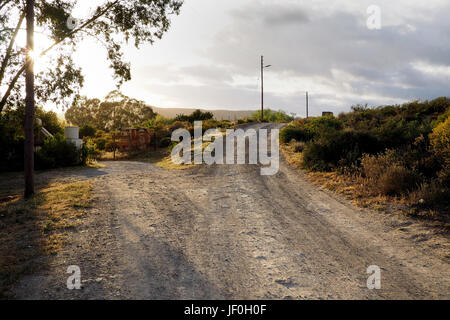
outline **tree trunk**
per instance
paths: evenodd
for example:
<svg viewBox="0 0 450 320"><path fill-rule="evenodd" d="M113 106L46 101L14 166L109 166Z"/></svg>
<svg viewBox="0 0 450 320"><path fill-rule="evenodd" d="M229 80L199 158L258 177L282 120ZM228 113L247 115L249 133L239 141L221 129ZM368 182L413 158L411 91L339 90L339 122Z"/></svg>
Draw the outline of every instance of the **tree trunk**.
<svg viewBox="0 0 450 320"><path fill-rule="evenodd" d="M26 95L25 104L26 108L25 119L25 134L24 157L25 194L26 199L30 197L34 194L34 122L35 112L34 89L34 62L32 59L31 53L34 49L34 0L26 0L26 7L27 37L27 61L28 63L25 71L26 91Z"/></svg>

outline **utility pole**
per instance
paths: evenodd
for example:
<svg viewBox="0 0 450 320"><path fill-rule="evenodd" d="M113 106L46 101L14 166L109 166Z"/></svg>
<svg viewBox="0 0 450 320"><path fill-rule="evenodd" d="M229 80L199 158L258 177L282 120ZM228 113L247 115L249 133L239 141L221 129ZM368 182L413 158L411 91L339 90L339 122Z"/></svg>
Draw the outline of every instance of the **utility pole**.
<svg viewBox="0 0 450 320"><path fill-rule="evenodd" d="M306 118L308 118L309 100L308 93L306 90Z"/></svg>
<svg viewBox="0 0 450 320"><path fill-rule="evenodd" d="M34 87L34 62L32 57L32 53L34 49L34 0L26 0L26 10L27 40L25 80L26 89L25 108L25 133L24 156L24 166L25 188L24 197L28 198L34 195L34 123L35 114Z"/></svg>
<svg viewBox="0 0 450 320"><path fill-rule="evenodd" d="M269 65L264 66L264 59L262 55L261 57L261 122L265 121L264 120L264 68L272 67Z"/></svg>
<svg viewBox="0 0 450 320"><path fill-rule="evenodd" d="M264 120L264 113L263 115L264 109L264 86L263 73L264 67L263 60L263 56L261 56L261 122L265 121Z"/></svg>
<svg viewBox="0 0 450 320"><path fill-rule="evenodd" d="M113 161L117 160L116 159L116 141L115 137L116 121L116 106L114 102L113 113Z"/></svg>

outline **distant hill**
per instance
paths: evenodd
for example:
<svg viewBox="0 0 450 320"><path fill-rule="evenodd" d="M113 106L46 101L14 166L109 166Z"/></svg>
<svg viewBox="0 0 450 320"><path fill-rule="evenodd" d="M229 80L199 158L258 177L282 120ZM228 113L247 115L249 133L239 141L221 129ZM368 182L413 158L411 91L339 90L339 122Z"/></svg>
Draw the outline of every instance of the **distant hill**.
<svg viewBox="0 0 450 320"><path fill-rule="evenodd" d="M257 110L213 110L199 109L203 112L209 112L213 113L215 120L235 120L243 118L247 118L251 116ZM188 115L198 109L191 108L161 108L152 106L153 111L165 117L172 118L180 114Z"/></svg>

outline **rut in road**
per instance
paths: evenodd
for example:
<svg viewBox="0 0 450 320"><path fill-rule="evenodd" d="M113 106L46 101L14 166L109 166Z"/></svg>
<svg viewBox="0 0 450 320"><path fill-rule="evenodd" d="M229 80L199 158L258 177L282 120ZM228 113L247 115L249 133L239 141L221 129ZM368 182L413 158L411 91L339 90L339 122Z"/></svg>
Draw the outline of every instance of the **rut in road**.
<svg viewBox="0 0 450 320"><path fill-rule="evenodd" d="M168 171L147 163L137 162L110 162L102 170L105 174L95 178L97 217L103 217L105 223L90 228L81 239L88 248L92 242L91 250L103 258L95 260L91 253L80 254L76 249L63 260L78 261L90 277L102 272L102 281L85 283L85 289L81 292L42 293L43 297L163 299L386 299L450 298L449 241L438 235L429 241L423 241L428 229L405 217L391 216L355 208L345 201L313 186L297 171L281 160L279 173L272 176L261 176L259 165L204 165L180 171ZM368 290L366 268L371 265L378 265L381 269L381 290ZM280 125L258 124L252 128L274 128ZM65 279L60 275L49 275L57 279Z"/></svg>

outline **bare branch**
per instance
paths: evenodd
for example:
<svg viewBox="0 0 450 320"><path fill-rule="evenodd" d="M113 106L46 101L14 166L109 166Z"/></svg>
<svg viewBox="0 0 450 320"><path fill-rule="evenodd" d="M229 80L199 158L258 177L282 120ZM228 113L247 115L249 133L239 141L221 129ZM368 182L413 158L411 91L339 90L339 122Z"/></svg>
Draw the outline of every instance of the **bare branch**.
<svg viewBox="0 0 450 320"><path fill-rule="evenodd" d="M12 48L16 38L21 25L24 19L25 15L26 14L22 13L12 36L10 40L9 45L7 49L6 54L1 65L0 70L0 85L1 85L9 59L10 59L11 55Z"/></svg>
<svg viewBox="0 0 450 320"><path fill-rule="evenodd" d="M12 80L0 103L0 112L2 111L11 92L20 76L28 66L28 63L25 63L18 71Z"/></svg>

